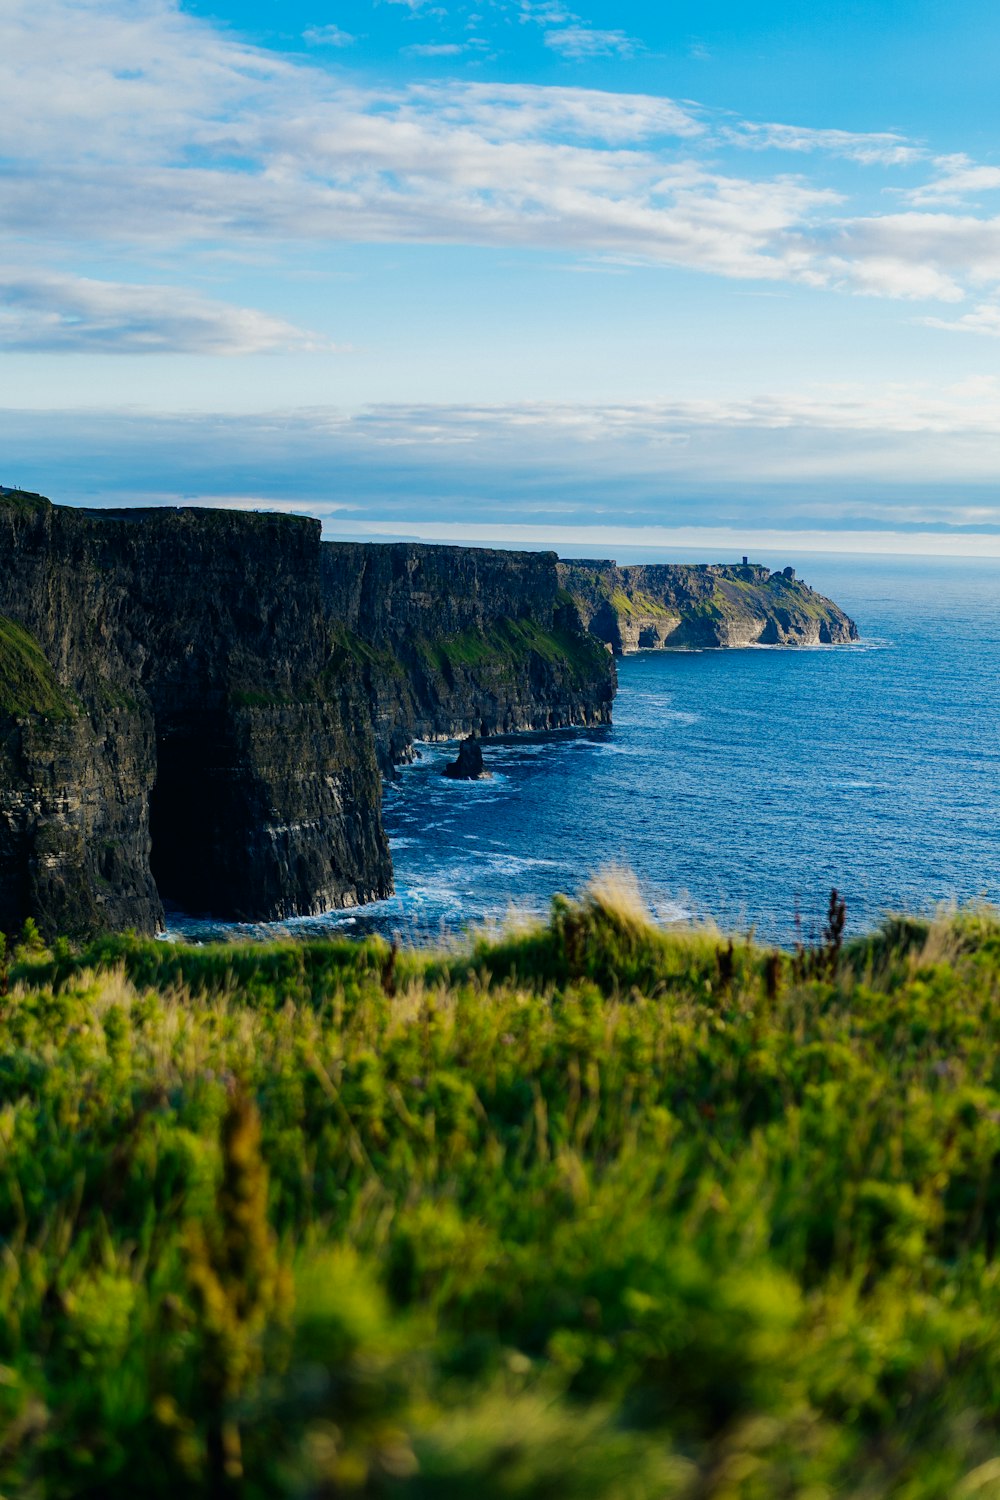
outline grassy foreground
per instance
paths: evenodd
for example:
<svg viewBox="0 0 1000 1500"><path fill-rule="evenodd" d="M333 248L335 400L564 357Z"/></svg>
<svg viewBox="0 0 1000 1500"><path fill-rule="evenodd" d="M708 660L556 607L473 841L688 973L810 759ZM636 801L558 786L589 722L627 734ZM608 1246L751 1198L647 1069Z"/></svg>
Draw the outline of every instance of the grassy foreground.
<svg viewBox="0 0 1000 1500"><path fill-rule="evenodd" d="M976 910L933 924L895 922L862 943L781 957L709 933L657 930L622 889L596 888L579 906L557 901L548 926L443 956L393 951L380 941L192 949L128 939L105 940L80 956L27 935L0 971L0 1487L4 1497L370 1496L444 1500L805 1500L1000 1496L1000 916Z"/></svg>

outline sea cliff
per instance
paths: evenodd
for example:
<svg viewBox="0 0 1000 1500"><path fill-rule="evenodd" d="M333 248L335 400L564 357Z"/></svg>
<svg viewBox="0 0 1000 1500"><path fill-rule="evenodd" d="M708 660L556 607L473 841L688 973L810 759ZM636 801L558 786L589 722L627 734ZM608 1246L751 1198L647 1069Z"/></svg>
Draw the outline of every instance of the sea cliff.
<svg viewBox="0 0 1000 1500"><path fill-rule="evenodd" d="M616 681L613 655L646 646L732 645L850 640L857 632L844 612L793 577L755 566L618 568L614 562L560 563L555 554L402 544L323 543L318 521L279 515L191 509L82 510L56 506L41 496L0 490L0 930L13 931L32 915L46 934L82 935L104 929L159 930L166 901L194 913L256 922L377 900L392 890L392 867L380 812L382 779L413 754L414 741L610 723Z"/></svg>
<svg viewBox="0 0 1000 1500"><path fill-rule="evenodd" d="M380 781L362 684L349 665L331 671L332 644L319 586L319 523L306 520L215 511L85 511L53 506L38 496L0 497L0 631L11 670L0 674L0 929L31 913L48 930L71 932L130 926L147 933L162 924L162 900L239 919L278 917L367 901L391 890L391 863L379 816Z"/></svg>
<svg viewBox="0 0 1000 1500"><path fill-rule="evenodd" d="M560 562L559 574L562 587L572 596L584 626L618 655L645 648L741 647L756 644L841 644L857 639L857 626L837 605L796 578L792 567L773 572L763 565L653 565L620 567L612 561Z"/></svg>
<svg viewBox="0 0 1000 1500"><path fill-rule="evenodd" d="M149 933L162 926L164 903L235 920L267 920L362 903L390 893L393 872L380 815L382 772L412 753L413 738L609 722L614 688L614 665L560 593L555 556L412 547L343 547L321 544L318 521L215 510L75 510L23 492L0 492L0 930L14 931L29 914L49 933L77 934L129 927Z"/></svg>
<svg viewBox="0 0 1000 1500"><path fill-rule="evenodd" d="M324 543L320 551L324 599L342 654L357 665L368 694L380 763L385 771L410 758L414 741L610 723L616 675L604 649L585 631L576 608L561 589L556 555L428 545Z"/></svg>

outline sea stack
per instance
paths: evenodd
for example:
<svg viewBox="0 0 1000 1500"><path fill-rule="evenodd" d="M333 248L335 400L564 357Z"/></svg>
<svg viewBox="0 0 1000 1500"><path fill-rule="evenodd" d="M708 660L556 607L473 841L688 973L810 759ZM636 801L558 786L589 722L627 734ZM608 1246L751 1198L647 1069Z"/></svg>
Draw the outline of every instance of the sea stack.
<svg viewBox="0 0 1000 1500"><path fill-rule="evenodd" d="M460 742L457 759L444 767L444 775L452 779L465 780L486 779L490 774L485 770L481 744L473 735Z"/></svg>

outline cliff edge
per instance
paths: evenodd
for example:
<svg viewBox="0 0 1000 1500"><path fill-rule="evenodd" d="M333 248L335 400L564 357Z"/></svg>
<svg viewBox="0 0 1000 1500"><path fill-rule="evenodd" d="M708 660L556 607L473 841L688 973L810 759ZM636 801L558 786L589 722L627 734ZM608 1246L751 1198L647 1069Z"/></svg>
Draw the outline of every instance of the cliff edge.
<svg viewBox="0 0 1000 1500"><path fill-rule="evenodd" d="M334 646L319 586L320 523L281 516L186 510L85 511L54 506L39 496L0 494L0 927L10 931L29 913L47 930L74 934L105 928L158 929L165 899L190 910L248 921L310 913L371 900L392 890L391 863L379 813L381 784L362 683L348 662L331 669Z"/></svg>

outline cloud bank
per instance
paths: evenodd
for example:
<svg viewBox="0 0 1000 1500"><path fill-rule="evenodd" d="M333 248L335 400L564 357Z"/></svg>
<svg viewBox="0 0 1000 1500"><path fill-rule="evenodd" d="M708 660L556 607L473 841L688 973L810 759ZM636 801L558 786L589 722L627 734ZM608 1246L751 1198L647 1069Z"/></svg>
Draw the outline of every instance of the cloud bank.
<svg viewBox="0 0 1000 1500"><path fill-rule="evenodd" d="M753 533L770 528L809 537L836 531L1000 535L1000 498L994 480L1000 458L1000 379L985 378L938 390L920 386L834 388L740 401L623 403L616 406L550 403L497 406L381 405L350 414L324 407L250 415L0 411L1 483L24 485L76 503L198 503L277 506L336 519L343 534L481 536L514 527L526 538L614 526L620 534L711 524Z"/></svg>

